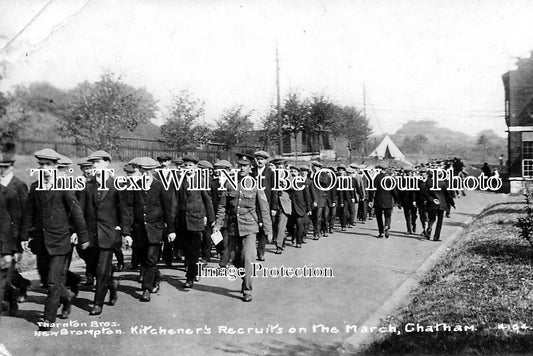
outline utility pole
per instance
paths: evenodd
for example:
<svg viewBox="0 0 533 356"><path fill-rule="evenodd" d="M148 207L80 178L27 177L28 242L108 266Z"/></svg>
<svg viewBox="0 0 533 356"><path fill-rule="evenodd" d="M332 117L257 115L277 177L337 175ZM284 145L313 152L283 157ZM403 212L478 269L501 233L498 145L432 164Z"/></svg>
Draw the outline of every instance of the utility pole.
<svg viewBox="0 0 533 356"><path fill-rule="evenodd" d="M280 100L280 85L279 74L280 70L279 65L279 61L278 46L276 42L276 76L277 98L277 108L278 130L278 139L279 137L278 146L278 153L280 156L283 152L283 147L282 126L281 103Z"/></svg>
<svg viewBox="0 0 533 356"><path fill-rule="evenodd" d="M363 115L365 120L367 119L366 114L366 92L365 83L363 83ZM368 139L369 138L365 139L365 150L364 154L365 156L368 155Z"/></svg>

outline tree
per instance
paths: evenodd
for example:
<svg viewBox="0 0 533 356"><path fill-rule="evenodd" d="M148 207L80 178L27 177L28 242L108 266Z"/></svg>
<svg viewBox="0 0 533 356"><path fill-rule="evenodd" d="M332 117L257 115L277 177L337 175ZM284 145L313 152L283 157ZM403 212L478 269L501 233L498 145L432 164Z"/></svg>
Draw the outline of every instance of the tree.
<svg viewBox="0 0 533 356"><path fill-rule="evenodd" d="M342 107L335 105L336 114L334 123L332 127L332 132L334 136L345 137L348 141L350 151L362 149L368 138L372 134L372 130L369 125L368 119L362 115L362 111L353 106L348 106Z"/></svg>
<svg viewBox="0 0 533 356"><path fill-rule="evenodd" d="M168 146L178 150L187 150L196 148L200 144L204 144L208 142L211 136L212 130L206 125L202 125L197 122L204 113L204 103L187 90L183 90L173 96L172 101L165 119L165 123L161 127L161 134Z"/></svg>
<svg viewBox="0 0 533 356"><path fill-rule="evenodd" d="M23 104L15 95L7 96L0 92L0 144L11 142L19 138L21 132L27 124L29 118L26 107Z"/></svg>
<svg viewBox="0 0 533 356"><path fill-rule="evenodd" d="M121 133L125 131L133 131L140 123L144 123L155 116L156 104L152 95L143 88L135 88L122 82L120 78L110 73L102 74L99 82L91 83L85 82L78 85L72 92L72 96L67 109L60 116L60 134L65 137L74 137L77 143L85 144L92 149L112 149L116 147Z"/></svg>
<svg viewBox="0 0 533 356"><path fill-rule="evenodd" d="M213 133L214 140L224 144L229 148L233 148L248 143L247 138L253 128L253 124L250 119L251 112L243 113L243 109L242 106L235 106L229 109L225 109L220 118L215 125L217 125Z"/></svg>

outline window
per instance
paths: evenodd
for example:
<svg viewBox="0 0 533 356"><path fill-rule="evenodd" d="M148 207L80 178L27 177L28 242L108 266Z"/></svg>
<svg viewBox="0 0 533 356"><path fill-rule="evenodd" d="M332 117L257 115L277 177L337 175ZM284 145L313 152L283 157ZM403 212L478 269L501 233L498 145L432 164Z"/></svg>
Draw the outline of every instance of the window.
<svg viewBox="0 0 533 356"><path fill-rule="evenodd" d="M533 132L523 132L522 135L522 177L533 177Z"/></svg>

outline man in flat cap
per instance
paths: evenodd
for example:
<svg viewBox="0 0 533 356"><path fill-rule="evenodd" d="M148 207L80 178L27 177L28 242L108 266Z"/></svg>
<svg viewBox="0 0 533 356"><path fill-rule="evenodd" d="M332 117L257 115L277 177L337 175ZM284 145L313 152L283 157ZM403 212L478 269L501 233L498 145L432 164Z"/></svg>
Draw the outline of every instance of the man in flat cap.
<svg viewBox="0 0 533 356"><path fill-rule="evenodd" d="M296 248L301 248L306 233L304 224L305 220L305 217L311 214L311 199L308 192L305 188L301 190L295 189L291 190L291 196L292 212L289 221L289 229L292 233L293 239L296 243ZM289 168L290 173L293 180L300 176L300 167L292 165Z"/></svg>
<svg viewBox="0 0 533 356"><path fill-rule="evenodd" d="M382 167L386 167L375 178L374 182L376 190L370 192L369 201L371 202L370 206L375 208L376 217L379 231L378 238L382 238L384 236L388 239L391 222L391 218L393 207L396 203L398 201L396 189L390 190L385 190L382 182L385 176L390 176L393 170L385 164L381 164Z"/></svg>
<svg viewBox="0 0 533 356"><path fill-rule="evenodd" d="M81 251L90 246L83 213L72 190L53 189L54 184L51 180L53 170L57 169L61 156L56 152L50 149L44 149L35 153L40 169L44 169L44 182L34 182L30 188L24 220L23 233L21 237L25 248L27 248L27 240L31 237L34 252L41 264L47 266L47 280L48 290L44 312L44 318L40 326L40 330L50 330L51 324L55 322L59 303L63 302L62 318L68 318L74 293L66 290L65 285L69 256L72 252L70 227L76 232ZM36 190L40 184L42 189Z"/></svg>
<svg viewBox="0 0 533 356"><path fill-rule="evenodd" d="M222 192L220 199L214 231L219 231L227 220L228 236L236 240L237 250L235 263L237 268L245 267L245 275L242 283L243 301L248 302L252 301L252 264L256 247L256 235L259 231L260 224L262 225L269 241L272 237L272 226L269 208L267 200L263 190L258 189L257 185L248 188L244 183L251 172L251 167L254 157L246 154L238 154L239 178L236 190L229 182L226 185L226 190Z"/></svg>
<svg viewBox="0 0 533 356"><path fill-rule="evenodd" d="M86 187L80 198L80 204L83 210L89 236L93 242L94 260L92 273L96 276L96 288L94 298L94 303L89 315L101 315L106 294L109 289L109 305L115 305L117 298L118 281L113 278L114 269L112 263L114 253L122 245L122 231L129 236L131 223L128 210L126 191L118 191L115 186L113 177L106 170L110 169L111 155L104 151L96 151L89 155L87 160L92 163L96 178L87 182Z"/></svg>
<svg viewBox="0 0 533 356"><path fill-rule="evenodd" d="M0 172L2 175L0 178L0 274L0 315L3 310L4 297L6 301L6 309L8 309L10 315L15 315L18 309L16 289L13 285L13 276L15 268L15 260L19 259L16 255L20 253L19 240L20 236L19 234L22 221L22 206L16 189L8 188L4 178L4 173L7 167L11 166L13 162L10 157L4 155L0 163Z"/></svg>
<svg viewBox="0 0 533 356"><path fill-rule="evenodd" d="M278 196L277 192L272 190L274 183L274 175L272 170L267 163L270 156L266 151L259 150L254 153L255 161L255 165L252 169L251 175L257 179L260 179L264 188L264 192L268 202L271 216L273 220L277 214L278 206ZM267 235L261 226L257 235L257 261L265 261L265 256L267 240Z"/></svg>
<svg viewBox="0 0 533 356"><path fill-rule="evenodd" d="M419 179L419 189L415 193L415 199L416 205L418 209L418 214L420 219L422 230L420 235L426 237L427 237L427 229L428 215L427 208L429 197L429 182L427 181L428 177L428 169L425 167L421 167L418 171L418 175L423 179Z"/></svg>
<svg viewBox="0 0 533 356"><path fill-rule="evenodd" d="M14 175L15 151L15 145L12 143L6 143L3 148L3 154L0 160L0 185L13 190L17 193L17 199L22 211L24 213L28 194L28 188L26 184ZM30 280L26 279L21 275L15 265L22 260L22 248L20 244L20 230L19 228L19 234L16 238L17 244L17 251L13 257L12 268L10 271L12 273L9 278L11 282L11 289L9 289L12 299L16 299L19 303L25 301L27 294L27 289L31 284ZM20 215L20 220L16 223L21 229L22 226L22 215Z"/></svg>
<svg viewBox="0 0 533 356"><path fill-rule="evenodd" d="M222 236L222 241L216 245L217 251L220 255L219 266L221 268L226 268L229 262L233 263L235 256L234 238L230 241L227 231L227 222L225 219L220 229ZM219 190L220 184L220 170L228 171L233 167L228 160L219 160L214 163L214 169L213 178L211 190L212 194L211 198L213 202L214 212L217 213L222 191Z"/></svg>
<svg viewBox="0 0 533 356"><path fill-rule="evenodd" d="M413 190L404 189L398 191L399 204L403 210L404 214L404 218L406 223L406 230L407 234L412 234L416 233L417 208L416 197L417 190L411 189ZM402 174L400 179L408 179L412 174L412 169L408 167L404 169L404 173Z"/></svg>
<svg viewBox="0 0 533 356"><path fill-rule="evenodd" d="M210 194L205 190L192 190L192 183L196 176L200 172L196 171L198 161L196 157L188 156L183 157L184 164L183 169L186 175L177 193L177 207L174 225L175 224L179 238L182 239L183 243L187 267L185 288L193 288L194 282L197 278L198 274L198 263L201 251L201 247L203 232L206 228L214 223L215 218L214 211Z"/></svg>
<svg viewBox="0 0 533 356"><path fill-rule="evenodd" d="M166 226L169 240L174 241L175 233L172 209L172 197L169 191L165 190L162 183L155 178L153 170L159 167L159 163L149 157L139 157L135 163L140 168L141 178L146 183L144 189L133 191L133 202L129 209L129 215L132 219L131 231L137 251L137 257L140 261L143 271L142 287L143 292L140 301L148 303L151 299L151 293L159 292L161 275L157 267L161 242L163 238L163 232ZM131 246L132 242L127 225L124 231L126 244Z"/></svg>
<svg viewBox="0 0 533 356"><path fill-rule="evenodd" d="M214 212L218 208L214 205L215 197L218 193L218 186L215 185L213 174L214 167L209 161L205 160L199 160L197 164L197 168L208 172L207 177L208 182L209 186L209 190L206 191L210 196L213 207L213 218L210 223L214 223ZM207 224L205 228L202 233L201 250L201 258L203 262L208 263L210 262L211 258L212 241L211 238L212 232L212 228L211 224Z"/></svg>
<svg viewBox="0 0 533 356"><path fill-rule="evenodd" d="M313 205L313 239L318 240L321 234L326 237L329 229L330 204L334 202L332 189L328 190L323 190L313 183L311 187L312 191ZM310 179L314 182L315 178L323 168L323 164L317 161L312 161L311 164L312 173ZM325 188L329 187L332 179L327 172L322 171L318 178L321 186Z"/></svg>
<svg viewBox="0 0 533 356"><path fill-rule="evenodd" d="M288 221L292 213L292 205L291 198L292 190L290 193L288 189L284 189L273 192L275 193L277 201L277 211L273 220L274 235L274 239L276 243L276 254L281 254L284 249L285 244L286 230ZM271 162L275 164L278 172L286 171L285 166L286 161L283 157L278 155L273 158Z"/></svg>

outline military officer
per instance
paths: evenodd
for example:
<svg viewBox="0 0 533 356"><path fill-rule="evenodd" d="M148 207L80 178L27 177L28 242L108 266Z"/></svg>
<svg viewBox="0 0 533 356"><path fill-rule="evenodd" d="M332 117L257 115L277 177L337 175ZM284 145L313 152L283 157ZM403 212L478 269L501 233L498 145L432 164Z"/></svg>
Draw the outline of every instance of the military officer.
<svg viewBox="0 0 533 356"><path fill-rule="evenodd" d="M274 175L272 170L267 163L270 156L266 151L259 150L254 153L255 161L255 165L252 169L252 176L262 180L262 183L269 206L272 219L274 219L277 213L278 207L278 192L272 190L274 183ZM267 237L262 227L261 226L257 238L258 242L257 249L257 261L264 261L266 248Z"/></svg>
<svg viewBox="0 0 533 356"><path fill-rule="evenodd" d="M236 190L229 182L226 185L226 191L222 192L220 199L214 231L219 231L227 220L228 235L236 240L237 247L236 260L236 267L245 269L241 290L243 294L243 301L248 302L252 301L252 264L256 247L256 237L261 223L269 241L272 237L272 227L269 208L267 200L263 190L258 189L257 185L249 186L244 185L246 177L250 176L251 171L251 167L254 157L246 154L238 154L239 177Z"/></svg>

